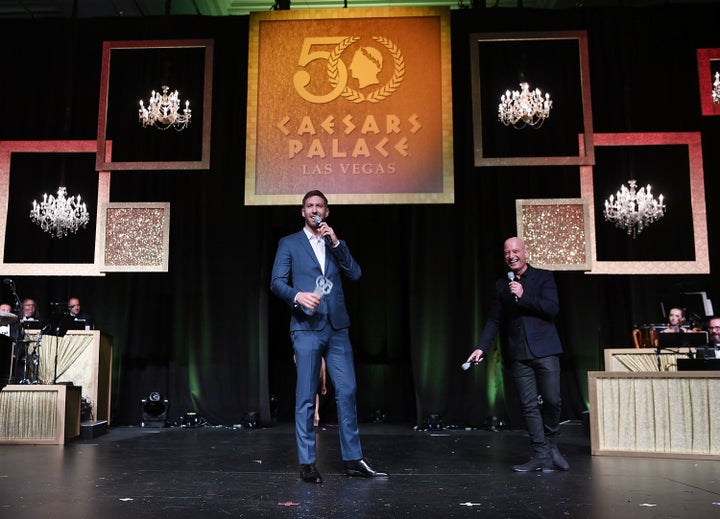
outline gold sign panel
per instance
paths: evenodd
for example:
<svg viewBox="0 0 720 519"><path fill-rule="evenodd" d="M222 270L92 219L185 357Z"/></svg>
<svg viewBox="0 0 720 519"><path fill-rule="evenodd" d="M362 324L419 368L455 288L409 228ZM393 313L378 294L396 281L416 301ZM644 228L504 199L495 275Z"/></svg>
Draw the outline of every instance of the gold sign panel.
<svg viewBox="0 0 720 519"><path fill-rule="evenodd" d="M303 193L318 188L329 196L334 204L453 203L451 64L449 12L446 8L376 8L277 11L250 14L245 205L297 205Z"/></svg>

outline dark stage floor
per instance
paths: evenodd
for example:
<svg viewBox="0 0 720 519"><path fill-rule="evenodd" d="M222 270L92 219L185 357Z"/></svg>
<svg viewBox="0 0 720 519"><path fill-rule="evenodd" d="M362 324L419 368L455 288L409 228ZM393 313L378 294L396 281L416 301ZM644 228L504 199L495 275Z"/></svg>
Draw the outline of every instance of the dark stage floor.
<svg viewBox="0 0 720 519"><path fill-rule="evenodd" d="M92 439L78 439L63 446L15 445L0 446L0 517L34 518L45 517L98 519L163 517L416 518L476 517L489 518L633 518L693 518L720 517L720 463L712 461L591 456L587 431L580 422L563 423L560 447L571 466L570 472L513 473L510 466L528 459L528 440L523 430L502 431L450 429L435 432L415 431L410 424L360 424L365 454L377 468L392 474L387 481L345 477L340 457L337 430L328 426L318 429L319 467L325 482L321 485L306 484L299 479L292 423L283 423L267 429L234 429L226 427L179 427L158 429L134 427L111 427L106 434Z"/></svg>

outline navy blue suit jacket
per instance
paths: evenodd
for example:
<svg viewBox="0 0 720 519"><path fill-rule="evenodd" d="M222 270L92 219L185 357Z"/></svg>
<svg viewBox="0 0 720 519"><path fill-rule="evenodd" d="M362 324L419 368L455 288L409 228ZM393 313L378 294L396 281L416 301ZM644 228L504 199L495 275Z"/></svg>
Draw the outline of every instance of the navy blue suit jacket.
<svg viewBox="0 0 720 519"><path fill-rule="evenodd" d="M548 270L538 269L529 265L521 280L524 292L516 303L514 296L509 290L507 277L499 278L495 286L495 297L492 303L488 318L476 346L486 352L492 347L494 339L501 329L506 333L508 352L512 361L514 352L524 351L523 334L531 353L536 357L540 358L562 353L562 345L554 321L559 311L559 299L553 273Z"/></svg>
<svg viewBox="0 0 720 519"><path fill-rule="evenodd" d="M317 277L323 274L314 251L304 231L305 230L283 237L279 242L271 276L271 291L285 302L292 308L290 326L290 331L305 330L322 330L328 321L335 330L350 327L350 318L347 311L342 283L342 276L355 281L361 277L361 268L352 256L346 243L341 239L336 247L326 246L325 275L333 284L330 294L323 296L320 304L313 315L307 315L300 306L294 303L294 299L298 292L311 292L315 289Z"/></svg>

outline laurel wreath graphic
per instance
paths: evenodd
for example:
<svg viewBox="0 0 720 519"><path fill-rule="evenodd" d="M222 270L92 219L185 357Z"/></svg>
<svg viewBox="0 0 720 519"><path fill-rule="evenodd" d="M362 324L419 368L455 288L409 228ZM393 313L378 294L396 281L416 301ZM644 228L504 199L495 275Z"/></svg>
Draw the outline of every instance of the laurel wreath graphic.
<svg viewBox="0 0 720 519"><path fill-rule="evenodd" d="M380 102L395 92L399 87L404 79L405 71L405 64L403 55L396 45L386 38L378 36L371 38L384 46L393 57L394 65L393 77L382 87L366 95L363 94L348 86L344 88L340 95L352 102L359 103L366 101L373 103ZM338 83L338 62L342 53L351 45L359 39L359 37L348 37L342 41L331 51L327 66L327 73L331 84L335 87Z"/></svg>

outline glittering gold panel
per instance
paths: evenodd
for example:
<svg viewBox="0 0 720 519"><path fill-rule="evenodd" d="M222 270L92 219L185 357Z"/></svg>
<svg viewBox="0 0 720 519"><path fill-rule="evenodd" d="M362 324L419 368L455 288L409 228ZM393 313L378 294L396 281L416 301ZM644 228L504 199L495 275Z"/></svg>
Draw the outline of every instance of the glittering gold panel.
<svg viewBox="0 0 720 519"><path fill-rule="evenodd" d="M554 269L575 270L589 269L589 257L586 227L587 223L587 205L580 199L556 199L540 200L516 200L518 234L524 241L528 250L529 262L536 266Z"/></svg>
<svg viewBox="0 0 720 519"><path fill-rule="evenodd" d="M104 253L106 266L159 266L163 265L165 251L164 246L166 242L165 229L165 208L145 208L107 208L105 233L106 232Z"/></svg>

